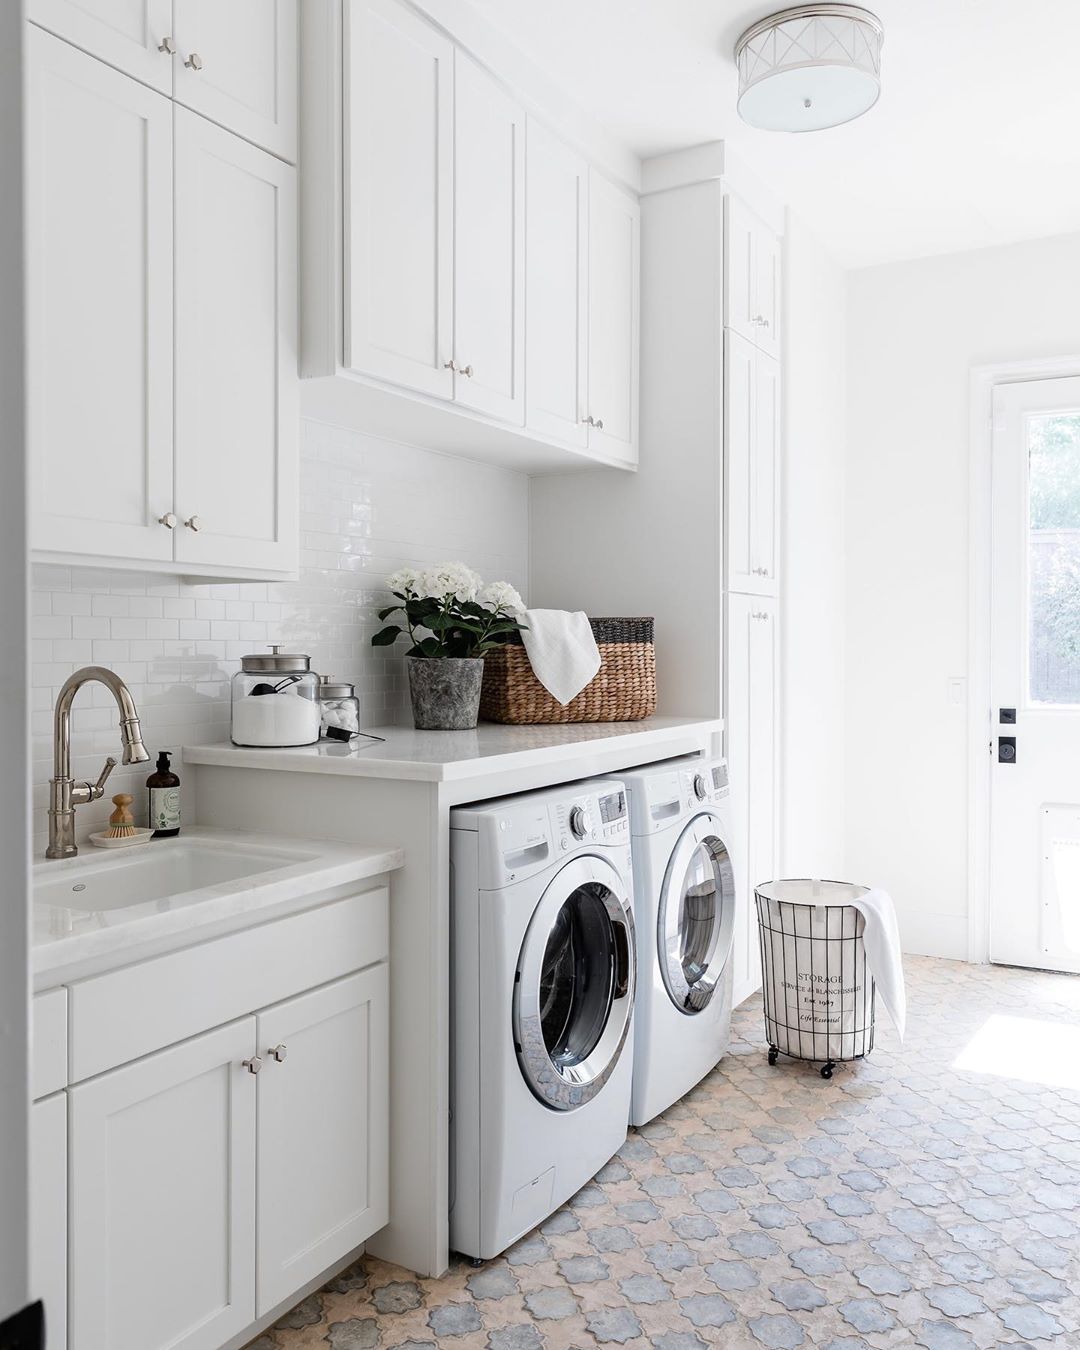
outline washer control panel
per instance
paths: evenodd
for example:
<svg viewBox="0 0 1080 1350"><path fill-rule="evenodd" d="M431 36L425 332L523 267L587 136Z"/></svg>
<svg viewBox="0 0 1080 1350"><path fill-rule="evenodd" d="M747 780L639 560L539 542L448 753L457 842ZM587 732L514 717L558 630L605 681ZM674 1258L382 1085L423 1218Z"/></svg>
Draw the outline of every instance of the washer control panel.
<svg viewBox="0 0 1080 1350"><path fill-rule="evenodd" d="M715 804L723 800L728 794L729 782L726 761L722 759L706 761L689 765L680 772L682 801L690 808L700 804Z"/></svg>
<svg viewBox="0 0 1080 1350"><path fill-rule="evenodd" d="M591 792L556 804L553 811L560 852L568 852L572 847L588 842L606 844L616 844L629 837L629 817L627 797L624 789L613 784L607 790Z"/></svg>

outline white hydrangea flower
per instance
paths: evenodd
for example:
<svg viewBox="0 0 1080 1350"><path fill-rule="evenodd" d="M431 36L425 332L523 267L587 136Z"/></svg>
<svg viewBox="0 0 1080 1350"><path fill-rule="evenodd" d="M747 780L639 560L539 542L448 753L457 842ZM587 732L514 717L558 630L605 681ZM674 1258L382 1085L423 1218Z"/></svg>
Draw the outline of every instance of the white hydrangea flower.
<svg viewBox="0 0 1080 1350"><path fill-rule="evenodd" d="M525 605L518 591L507 581L490 582L480 591L479 598L480 603L493 610L501 610L508 614L519 615L525 612Z"/></svg>
<svg viewBox="0 0 1080 1350"><path fill-rule="evenodd" d="M410 567L402 567L389 575L386 580L386 588L393 593L407 593L415 591L419 575L417 569Z"/></svg>
<svg viewBox="0 0 1080 1350"><path fill-rule="evenodd" d="M418 595L441 600L451 594L460 602L474 601L482 583L479 575L462 562L438 564L419 573L415 581L415 590Z"/></svg>

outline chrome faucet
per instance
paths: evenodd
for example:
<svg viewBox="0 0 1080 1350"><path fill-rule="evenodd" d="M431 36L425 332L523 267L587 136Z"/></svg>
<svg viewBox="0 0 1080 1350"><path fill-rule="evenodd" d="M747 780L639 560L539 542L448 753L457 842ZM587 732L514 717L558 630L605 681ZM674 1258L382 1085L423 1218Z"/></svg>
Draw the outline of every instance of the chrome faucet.
<svg viewBox="0 0 1080 1350"><path fill-rule="evenodd" d="M116 674L104 667L90 665L75 672L65 681L58 697L54 713L54 777L50 780L49 839L46 858L59 859L76 856L78 852L75 842L75 807L98 799L103 795L105 783L118 761L109 756L96 783L74 782L71 777L70 750L70 728L71 706L78 691L86 682L97 681L106 686L114 696L120 712L120 729L123 748L122 761L125 765L146 761L150 758L142 742L140 725L135 703L126 685Z"/></svg>

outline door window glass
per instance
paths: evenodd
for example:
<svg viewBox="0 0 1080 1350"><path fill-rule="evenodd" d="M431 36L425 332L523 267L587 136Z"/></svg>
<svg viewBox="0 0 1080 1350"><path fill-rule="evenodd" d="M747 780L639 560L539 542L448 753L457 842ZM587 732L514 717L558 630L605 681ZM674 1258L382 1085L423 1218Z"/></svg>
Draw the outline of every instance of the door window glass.
<svg viewBox="0 0 1080 1350"><path fill-rule="evenodd" d="M563 903L552 926L545 949L540 982L540 1019L545 1046L552 1063L561 1069L581 1063L594 1051L605 1029L614 997L616 951L606 901L608 892L596 882L579 886Z"/></svg>
<svg viewBox="0 0 1080 1350"><path fill-rule="evenodd" d="M730 857L722 841L710 836L696 845L684 872L677 903L662 916L668 988L676 1003L688 1012L699 1012L711 999L730 949L734 909L734 879Z"/></svg>
<svg viewBox="0 0 1080 1350"><path fill-rule="evenodd" d="M1029 701L1034 704L1080 704L1080 411L1033 416L1028 419L1028 489L1029 537L1028 541L1029 629L1028 637Z"/></svg>

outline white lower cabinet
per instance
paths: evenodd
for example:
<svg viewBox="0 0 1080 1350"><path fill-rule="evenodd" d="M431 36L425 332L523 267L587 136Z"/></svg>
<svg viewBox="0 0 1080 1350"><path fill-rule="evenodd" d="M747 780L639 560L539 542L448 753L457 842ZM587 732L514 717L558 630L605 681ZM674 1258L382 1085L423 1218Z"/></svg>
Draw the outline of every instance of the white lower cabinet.
<svg viewBox="0 0 1080 1350"><path fill-rule="evenodd" d="M258 1080L258 1158L257 1315L264 1314L388 1222L388 975L385 963L274 1007L258 1015L258 1042L262 1065Z"/></svg>
<svg viewBox="0 0 1080 1350"><path fill-rule="evenodd" d="M30 1256L31 1297L44 1303L46 1343L50 1350L65 1350L67 1343L67 1095L63 1091L34 1103L31 1113Z"/></svg>
<svg viewBox="0 0 1080 1350"><path fill-rule="evenodd" d="M71 1350L214 1350L253 1321L255 1312L256 1079L243 1064L256 1053L256 1020L250 1016L70 1089Z"/></svg>
<svg viewBox="0 0 1080 1350"><path fill-rule="evenodd" d="M729 593L727 600L727 641L725 735L740 866L737 881L737 912L735 942L735 1001L740 1002L760 986L760 962L754 895L755 886L775 877L777 842L778 603L774 598Z"/></svg>

